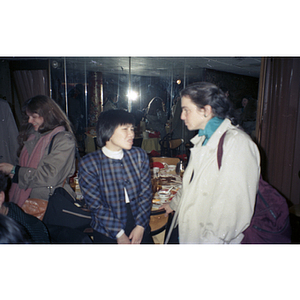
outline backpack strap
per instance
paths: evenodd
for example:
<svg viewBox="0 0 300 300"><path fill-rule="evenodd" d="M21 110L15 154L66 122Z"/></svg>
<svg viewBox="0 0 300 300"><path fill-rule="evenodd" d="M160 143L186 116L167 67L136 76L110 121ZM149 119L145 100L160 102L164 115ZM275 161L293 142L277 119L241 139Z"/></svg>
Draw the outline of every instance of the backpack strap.
<svg viewBox="0 0 300 300"><path fill-rule="evenodd" d="M53 136L49 144L48 152L48 156L50 153L52 148L53 142L53 141L55 137L59 132ZM77 146L75 149L75 159L76 157L79 161L80 159L80 154Z"/></svg>
<svg viewBox="0 0 300 300"><path fill-rule="evenodd" d="M220 170L221 164L223 153L223 145L225 137L227 131L225 131L221 137L219 141L217 153L217 156L218 166Z"/></svg>
<svg viewBox="0 0 300 300"><path fill-rule="evenodd" d="M51 140L49 144L48 152L48 156L50 153L52 148L53 142L53 141L55 137L58 133L54 135Z"/></svg>

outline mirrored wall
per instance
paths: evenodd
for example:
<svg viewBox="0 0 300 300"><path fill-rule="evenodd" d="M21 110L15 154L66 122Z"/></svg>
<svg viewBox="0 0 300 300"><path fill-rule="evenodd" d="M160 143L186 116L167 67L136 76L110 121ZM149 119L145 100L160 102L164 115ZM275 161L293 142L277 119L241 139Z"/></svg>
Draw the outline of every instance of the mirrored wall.
<svg viewBox="0 0 300 300"><path fill-rule="evenodd" d="M157 98L162 100L169 120L173 119L172 108L178 99L180 91L188 84L199 81L207 81L215 83L224 90L228 91L232 101L237 108L241 107L243 96L250 96L257 100L259 78L260 58L246 58L248 65L239 66L238 63L242 58L226 58L142 57L98 57L94 58L83 57L49 58L50 90L50 96L58 102L65 110L74 126L78 141L82 140L88 128L93 128L96 124L99 113L108 106L126 109L134 114L138 125L145 114L148 105L152 99ZM188 132L180 119L180 130L178 134L188 141L193 133Z"/></svg>
<svg viewBox="0 0 300 300"><path fill-rule="evenodd" d="M261 59L257 57L32 57L28 58L6 57L1 59L0 69L4 84L0 86L0 94L12 104L16 116L20 118L20 108L24 100L41 93L49 94L66 112L73 124L78 142L83 145L85 134L89 129L95 127L99 113L108 106L126 109L135 114L137 127L145 115L149 103L154 99L162 102L172 131L176 125L176 137L183 137L186 143L194 133L188 132L177 113L177 120L174 120L174 106L178 100L180 91L188 84L199 81L206 81L213 82L225 91L229 92L229 97L237 109L242 107L242 99L246 96L257 100Z"/></svg>

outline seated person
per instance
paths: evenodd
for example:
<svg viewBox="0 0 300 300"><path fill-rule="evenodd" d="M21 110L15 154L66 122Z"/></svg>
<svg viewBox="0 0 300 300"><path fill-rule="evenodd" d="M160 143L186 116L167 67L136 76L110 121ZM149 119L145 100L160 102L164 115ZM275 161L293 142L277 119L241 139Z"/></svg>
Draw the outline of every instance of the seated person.
<svg viewBox="0 0 300 300"><path fill-rule="evenodd" d="M250 136L254 137L255 133L256 125L256 118L257 104L257 100L254 99L250 96L246 96L242 99L241 103L242 107L236 110L236 115L238 119L239 124L241 125L245 132L249 134Z"/></svg>
<svg viewBox="0 0 300 300"><path fill-rule="evenodd" d="M99 117L96 129L97 133L97 143L101 149L84 156L79 163L79 184L86 203L91 211L92 217L91 225L94 229L94 243L136 244L145 243L154 243L151 236L149 224L152 200L151 180L149 162L146 152L140 148L132 146L134 137L134 127L135 121L133 115L123 110L110 110L101 113Z"/></svg>
<svg viewBox="0 0 300 300"><path fill-rule="evenodd" d="M5 192L7 185L7 178L4 173L0 170L0 214L8 217L12 219L18 223L23 228L29 239L31 243L50 243L50 241L47 229L43 222L35 217L25 213L25 212L14 203L10 202L5 202Z"/></svg>

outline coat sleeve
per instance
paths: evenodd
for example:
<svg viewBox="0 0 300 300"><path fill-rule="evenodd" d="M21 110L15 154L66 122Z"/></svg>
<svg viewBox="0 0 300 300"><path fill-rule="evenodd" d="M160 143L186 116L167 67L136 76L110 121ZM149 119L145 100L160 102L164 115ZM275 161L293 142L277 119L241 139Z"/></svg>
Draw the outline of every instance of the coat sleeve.
<svg viewBox="0 0 300 300"><path fill-rule="evenodd" d="M140 181L141 191L139 195L138 206L138 214L136 220L136 225L139 225L145 228L146 228L149 223L152 203L152 199L151 178L150 169L149 165L149 161L146 155L147 154L143 152L144 154L142 158L141 166L140 171Z"/></svg>
<svg viewBox="0 0 300 300"><path fill-rule="evenodd" d="M17 152L19 146L17 140L18 134L18 129L13 115L9 105L5 100L0 99L0 118L1 116L0 125L0 143L1 141L0 150L0 162L4 162L16 165L18 161Z"/></svg>
<svg viewBox="0 0 300 300"><path fill-rule="evenodd" d="M250 224L254 209L260 173L260 159L259 152L254 142L249 138L243 134L235 134L228 131L224 141L222 162L220 170L218 170L219 174L212 196L212 200L208 212L208 216L205 226L203 227L202 240L203 243L228 243L233 240L245 230Z"/></svg>
<svg viewBox="0 0 300 300"><path fill-rule="evenodd" d="M172 210L176 211L178 206L181 199L182 192L182 188L181 188L177 191L176 195L175 195L170 203L170 206Z"/></svg>
<svg viewBox="0 0 300 300"><path fill-rule="evenodd" d="M18 174L18 183L20 188L24 189L29 188L44 187L48 187L50 186L55 187L61 185L67 177L69 177L73 175L75 171L75 149L76 147L75 140L72 134L68 132L61 132L55 136L52 148L50 153L48 154L46 148L46 152L44 156L41 160L36 169L27 167L20 167Z"/></svg>
<svg viewBox="0 0 300 300"><path fill-rule="evenodd" d="M110 238L115 239L117 235L121 229L125 229L120 221L103 198L100 188L99 183L99 178L97 165L94 159L90 156L86 156L82 158L79 164L79 183L84 199L92 213L95 225L95 230L102 228L109 234Z"/></svg>

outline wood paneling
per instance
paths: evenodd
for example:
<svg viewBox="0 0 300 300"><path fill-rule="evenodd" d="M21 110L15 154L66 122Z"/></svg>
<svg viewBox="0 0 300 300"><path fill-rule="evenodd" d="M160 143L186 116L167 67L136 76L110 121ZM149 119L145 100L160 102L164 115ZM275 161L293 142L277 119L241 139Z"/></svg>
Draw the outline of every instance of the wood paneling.
<svg viewBox="0 0 300 300"><path fill-rule="evenodd" d="M299 111L300 89L300 58L274 58L263 58L262 63L263 72L260 81L260 86L257 128L258 128L257 136L262 152L262 173L265 179L276 188L291 202L295 204L299 204L300 190L300 181L298 173L300 169L300 115Z"/></svg>

